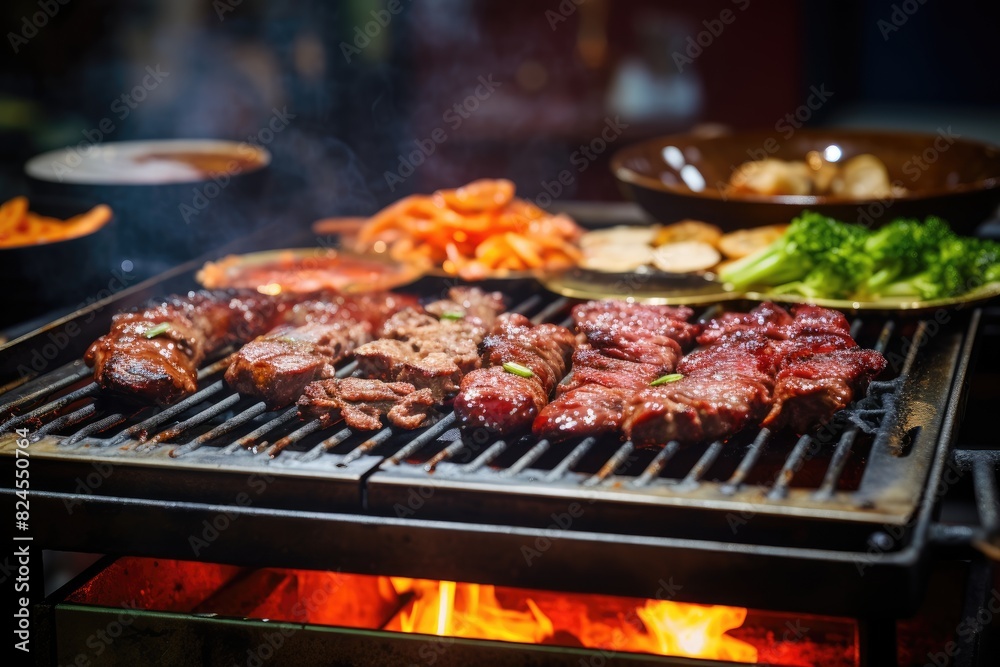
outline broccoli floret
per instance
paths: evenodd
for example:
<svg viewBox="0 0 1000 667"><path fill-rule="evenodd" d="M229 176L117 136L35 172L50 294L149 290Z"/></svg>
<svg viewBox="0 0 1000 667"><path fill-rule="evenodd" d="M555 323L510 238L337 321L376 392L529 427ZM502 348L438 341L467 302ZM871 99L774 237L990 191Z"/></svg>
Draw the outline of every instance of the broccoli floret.
<svg viewBox="0 0 1000 667"><path fill-rule="evenodd" d="M823 280L836 275L835 287L823 287L824 294L829 294L833 288L838 291L849 290L852 283L856 284L856 279L851 273L857 270L855 258L864 255L860 251L868 232L863 226L841 223L817 213L805 212L792 222L783 236L765 248L732 264L720 272L720 279L741 290L752 285L769 286L786 285L803 281L820 286L822 277L808 278L813 271L821 270Z"/></svg>
<svg viewBox="0 0 1000 667"><path fill-rule="evenodd" d="M882 294L893 296L919 296L924 299L940 299L964 293L984 283L1000 279L1000 244L978 239L952 236L941 243L936 254L928 256L924 271L884 286Z"/></svg>
<svg viewBox="0 0 1000 667"><path fill-rule="evenodd" d="M864 244L864 251L870 258L873 265L873 274L862 284L862 291L869 294L880 294L886 286L922 272L934 262L943 243L956 238L947 223L936 217L929 217L923 222L913 219L897 219L871 234Z"/></svg>
<svg viewBox="0 0 1000 667"><path fill-rule="evenodd" d="M873 233L859 225L841 223L816 213L806 212L794 220L782 237L757 253L733 263L720 272L720 278L738 290L753 286L770 287L778 293L803 295L808 298L865 298L873 296L911 296L926 299L944 298L966 292L986 282L1000 281L1000 243L956 236L944 220L932 216L925 220L897 219Z"/></svg>
<svg viewBox="0 0 1000 667"><path fill-rule="evenodd" d="M797 294L810 298L850 298L857 292L860 284L871 274L872 264L871 259L864 251L864 243L868 236L862 228L851 226L851 233L840 245L832 249L822 257L803 279L775 287L774 292L786 294Z"/></svg>

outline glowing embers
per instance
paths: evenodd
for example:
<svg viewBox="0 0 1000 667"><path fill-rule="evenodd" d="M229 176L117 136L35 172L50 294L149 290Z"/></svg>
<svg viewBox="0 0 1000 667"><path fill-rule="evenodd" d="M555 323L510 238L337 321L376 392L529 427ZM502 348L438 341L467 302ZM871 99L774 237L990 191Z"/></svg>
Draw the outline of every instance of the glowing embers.
<svg viewBox="0 0 1000 667"><path fill-rule="evenodd" d="M275 632L273 623L289 622L283 633L313 632L319 625L345 628L345 633L321 633L316 636L330 642L349 636L351 628L372 633L423 635L445 647L453 645L431 637L456 638L505 642L513 651L518 644L585 649L597 656L638 653L799 667L856 667L859 663L857 622L848 619L649 599L525 589L445 581L278 568L253 569L205 563L129 557L116 560L66 598L77 606L126 607L132 615L154 610L182 620L187 613L221 619L240 619L252 625L268 619L268 632Z"/></svg>
<svg viewBox="0 0 1000 667"><path fill-rule="evenodd" d="M386 596L396 595L407 602L383 629L443 636L499 640L523 643L580 646L611 651L637 652L676 656L709 658L742 662L757 662L758 649L725 633L743 625L748 611L742 608L688 604L659 600L641 600L603 596L547 593L473 584L382 576L379 583Z"/></svg>

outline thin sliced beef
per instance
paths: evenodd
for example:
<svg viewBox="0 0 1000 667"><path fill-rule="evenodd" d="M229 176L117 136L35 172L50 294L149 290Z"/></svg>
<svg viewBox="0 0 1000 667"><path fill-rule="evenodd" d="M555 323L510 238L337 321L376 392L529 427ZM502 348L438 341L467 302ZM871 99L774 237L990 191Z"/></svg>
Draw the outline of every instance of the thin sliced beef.
<svg viewBox="0 0 1000 667"><path fill-rule="evenodd" d="M791 318L774 304L763 304L745 316L723 316L705 326L708 333L699 339L708 345L687 356L676 368L684 377L675 383L644 389L631 400L625 410L624 433L638 445L664 444L673 440L686 443L727 437L751 425L761 424L774 428L791 427L800 432L828 420L836 410L846 406L885 367L885 359L876 351L859 349L850 334L848 322L841 313L813 306L796 307Z"/></svg>
<svg viewBox="0 0 1000 667"><path fill-rule="evenodd" d="M387 320L382 329L382 337L355 349L359 376L389 381L409 382L420 388L430 388L441 400L457 392L463 375L481 366L478 344L495 323L496 317L503 307L502 297L497 293L487 293L475 288L451 288L446 299L429 304L424 310L413 308L404 309Z"/></svg>
<svg viewBox="0 0 1000 667"><path fill-rule="evenodd" d="M546 405L556 386L566 374L575 343L575 336L569 329L552 324L534 325L521 314L506 314L499 318L496 330L483 340L483 362L487 367L470 372L464 378L454 404L455 413L460 424L467 429L485 429L492 434L511 435L527 431L541 409ZM523 377L503 369L504 363L515 363L530 370L532 377Z"/></svg>
<svg viewBox="0 0 1000 667"><path fill-rule="evenodd" d="M686 347L692 344L699 330L698 326L684 321L693 314L689 308L675 308L614 301L598 301L579 305L572 310L575 323L587 342L573 356L573 373L569 382L559 390L560 395L539 412L532 426L534 435L554 441L577 437L594 436L618 431L622 423L625 405L631 397L661 375L673 372Z"/></svg>
<svg viewBox="0 0 1000 667"><path fill-rule="evenodd" d="M887 364L885 357L876 351L856 347L811 355L802 355L782 369L778 374L774 390L774 400L772 408L762 424L773 429L789 428L800 433L829 420L835 412L847 406L858 396L864 394L870 382L882 372Z"/></svg>
<svg viewBox="0 0 1000 667"><path fill-rule="evenodd" d="M86 352L85 361L94 368L94 380L102 389L146 402L170 403L197 390L197 371L206 356L229 345L249 340L272 328L283 317L285 301L253 292L192 292L182 296L172 296L162 302L135 311L114 315L109 333L96 340ZM146 337L146 333L161 325L167 329L154 337Z"/></svg>
<svg viewBox="0 0 1000 667"><path fill-rule="evenodd" d="M349 427L359 430L368 431L382 428L382 418L386 416L391 423L407 428L416 428L429 424L435 413L436 402L428 389L417 390L411 384L399 382L388 382L359 378L345 378L324 380L310 383L298 401L301 416L306 419L318 418L327 426L342 418Z"/></svg>
<svg viewBox="0 0 1000 667"><path fill-rule="evenodd" d="M371 340L374 332L389 316L414 303L413 299L385 293L375 293L357 296L327 296L321 299L311 299L297 304L289 311L288 323L250 342L240 349L225 376L227 382L241 394L263 400L273 409L293 403L301 395L306 385L313 380L332 377L335 373L334 365L345 359L359 346Z"/></svg>
<svg viewBox="0 0 1000 667"><path fill-rule="evenodd" d="M430 415L459 389L463 375L481 366L478 344L495 322L497 314L504 307L499 293L487 293L475 288L452 288L445 299L421 308L414 306L402 309L388 317L377 329L381 333L380 337L356 348L353 353L358 364L354 380L364 380L364 393L346 400L339 384L322 381L307 385L299 406L300 417L307 419L323 415L324 422L331 423L343 415L348 424L355 428L377 428L383 417L399 428L412 429L427 425ZM388 399L408 387L413 389L394 403Z"/></svg>

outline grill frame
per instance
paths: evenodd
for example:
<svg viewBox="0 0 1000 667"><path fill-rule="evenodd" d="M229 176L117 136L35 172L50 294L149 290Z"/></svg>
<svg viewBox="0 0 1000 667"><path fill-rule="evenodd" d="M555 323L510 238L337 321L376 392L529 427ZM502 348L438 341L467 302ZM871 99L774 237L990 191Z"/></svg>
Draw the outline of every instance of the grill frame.
<svg viewBox="0 0 1000 667"><path fill-rule="evenodd" d="M846 615L901 614L913 609L919 599L935 495L918 493L909 513L874 517L851 534L855 548L802 548L789 544L697 538L690 535L638 535L609 529L614 525L565 529L545 525L548 513L540 514L542 522L512 521L481 511L472 522L439 510L438 502L466 510L464 490L438 483L431 497L438 499L417 518L391 517L392 495L422 479L392 474L380 456L324 454L311 465L285 453L275 459L246 455L235 468L228 459L194 465L154 453L110 464L129 472L103 476L99 483L85 483L103 456L34 457L31 465L44 476L33 477L33 532L45 548L210 560L245 565L274 565L451 579L507 585L649 597L666 577L685 581L681 599ZM936 488L952 439L981 314L975 310L952 348L946 384L937 387L945 402L936 433L921 432L930 445L917 448L927 456L919 490ZM0 368L12 368L12 358L50 334L87 318L98 333L105 331L112 312L189 285L193 267L187 265L22 338L3 350ZM866 551L855 544L883 522L908 526L909 539L899 548L888 550L869 563ZM754 524L764 532L787 530L788 524L756 505L730 500L704 510L754 511ZM195 553L189 538L221 515L230 523L203 553ZM830 582L830 590L803 598L800 591L779 581L798 580ZM245 503L238 497L267 474L266 493ZM549 542L541 557L527 563L520 546ZM9 437L0 456L0 468L13 467ZM819 517L813 529L829 529L840 517ZM30 395L37 382L30 382L4 396ZM61 372L83 373L79 362L73 362ZM86 333L73 339L84 347L93 337ZM565 509L563 490L549 494ZM489 497L497 488L492 482L478 498ZM600 489L589 489L584 499L608 493ZM685 520L696 519L699 513L686 506ZM309 551L298 546L302 535L308 536ZM277 535L278 544L259 535ZM864 563L865 577L860 577L858 563ZM607 576L593 577L595 567ZM512 495L526 498L523 488Z"/></svg>

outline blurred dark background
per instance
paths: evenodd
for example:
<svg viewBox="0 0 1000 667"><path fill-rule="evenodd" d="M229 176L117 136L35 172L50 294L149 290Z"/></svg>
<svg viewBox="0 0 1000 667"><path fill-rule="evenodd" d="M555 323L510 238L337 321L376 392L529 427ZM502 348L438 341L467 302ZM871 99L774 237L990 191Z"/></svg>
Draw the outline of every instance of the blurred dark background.
<svg viewBox="0 0 1000 667"><path fill-rule="evenodd" d="M624 145L656 134L721 128L773 128L821 88L829 99L810 113L806 124L934 130L950 126L961 135L1000 143L1000 87L994 66L999 3L925 0L873 2L762 0L547 0L540 2L501 0L358 0L341 2L238 0L8 0L0 11L6 44L0 50L0 127L4 198L24 191L23 161L42 151L92 140L102 119L111 118L115 129L101 134L97 143L148 138L222 138L240 141L257 134L277 112L290 119L266 146L275 156L254 220L229 218L222 206L212 210L211 222L232 237L266 222L305 227L317 217L368 213L406 193L454 186L485 175L513 178L521 195L533 197L578 155L579 148L613 126L615 136L603 153L585 156L586 167L557 199L615 199L621 197L608 170L609 155ZM160 73L154 86L132 98L152 70Z"/></svg>

